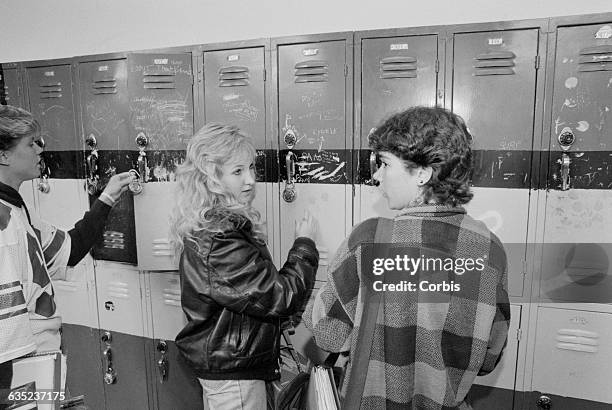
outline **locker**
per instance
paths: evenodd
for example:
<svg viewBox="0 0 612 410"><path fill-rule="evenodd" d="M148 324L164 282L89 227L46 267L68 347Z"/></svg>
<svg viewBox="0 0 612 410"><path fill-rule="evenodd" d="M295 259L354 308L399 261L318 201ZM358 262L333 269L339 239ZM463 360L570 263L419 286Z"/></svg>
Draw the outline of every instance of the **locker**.
<svg viewBox="0 0 612 410"><path fill-rule="evenodd" d="M612 404L612 395L609 389L609 358L612 353L610 341L612 337L612 315L609 313L570 309L572 307L560 308L541 306L538 309L538 324L536 338L536 349L534 357L533 390L540 392Z"/></svg>
<svg viewBox="0 0 612 410"><path fill-rule="evenodd" d="M356 133L360 140L354 142L354 147L360 149L353 157L358 157L358 165L355 172L355 195L354 224L374 216L392 217L397 213L388 208L387 202L381 195L371 179L375 168L371 168L371 152L368 148L368 133L389 116L415 105L435 106L438 102L438 85L443 86L443 68L440 74L440 61L444 62L443 44L435 31L419 32L411 29L411 35L399 36L397 30L356 33L356 61L360 62L356 70Z"/></svg>
<svg viewBox="0 0 612 410"><path fill-rule="evenodd" d="M152 353L150 360L153 368L151 380L153 390L156 392L157 408L162 409L178 408L183 409L202 409L203 407L201 387L195 376L180 354L174 342L175 337L187 322L181 307L180 281L178 272L150 272L148 275L150 288L152 328L153 338L146 341L151 345L149 349Z"/></svg>
<svg viewBox="0 0 612 410"><path fill-rule="evenodd" d="M102 373L97 376L104 382L104 394L107 408L112 409L118 408L145 409L149 408L149 393L147 375L146 335L143 304L144 275L132 267L112 262L98 261L96 267L96 285L100 329L97 341L102 364Z"/></svg>
<svg viewBox="0 0 612 410"><path fill-rule="evenodd" d="M350 224L352 202L350 196L350 143L348 139L350 126L350 106L349 69L351 58L346 40L301 43L275 43L278 97L279 162L282 181L279 210L281 258L283 262L294 239L294 225L291 221L302 218L305 209L309 209L319 221L319 233L315 241L321 255L317 279L326 280L325 267L346 235Z"/></svg>
<svg viewBox="0 0 612 410"><path fill-rule="evenodd" d="M129 170L133 167L133 156L126 146L135 134L130 126L128 106L127 65L126 57L116 59L101 59L94 61L81 61L78 65L78 79L80 98L81 137L85 155L87 189L90 203L99 195L112 175ZM134 221L133 198L127 193L120 198L119 203L111 211L107 220L103 237L94 248L94 255L98 259L136 264L136 243Z"/></svg>
<svg viewBox="0 0 612 410"><path fill-rule="evenodd" d="M24 108L23 93L23 88L21 82L21 74L18 68L10 64L0 64L0 104L6 104Z"/></svg>
<svg viewBox="0 0 612 410"><path fill-rule="evenodd" d="M248 47L205 50L203 54L204 68L204 100L205 122L216 122L235 125L251 137L257 151L256 166L256 195L253 205L266 223L268 243L270 248L274 249L273 221L270 217L273 188L272 184L278 180L278 173L276 168L277 152L269 136L270 132L269 115L266 102L268 97L266 76L267 52L265 45L255 43Z"/></svg>
<svg viewBox="0 0 612 410"><path fill-rule="evenodd" d="M134 164L139 173L142 192L134 196L134 209L139 267L144 270L162 270L175 269L169 248L167 237L169 227L168 222L168 212L172 205L174 173L176 166L183 161L187 140L193 135L193 88L192 57L190 53L176 54L158 54L130 54L128 58L128 83L129 95L128 104L130 125L136 135L137 144L132 137L120 144L120 149L129 149L137 157Z"/></svg>

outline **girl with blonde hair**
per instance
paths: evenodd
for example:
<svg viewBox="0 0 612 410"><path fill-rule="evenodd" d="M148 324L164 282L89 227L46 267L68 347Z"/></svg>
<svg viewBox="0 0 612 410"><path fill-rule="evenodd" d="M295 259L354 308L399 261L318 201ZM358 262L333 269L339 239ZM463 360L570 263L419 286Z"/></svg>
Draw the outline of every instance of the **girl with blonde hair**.
<svg viewBox="0 0 612 410"><path fill-rule="evenodd" d="M181 301L188 323L176 338L177 346L194 371L203 388L204 402L212 409L266 409L266 383L280 378L279 364L281 320L295 313L302 307L313 284L318 264L318 253L313 239L316 233L316 221L308 214L297 224L295 241L282 268L278 271L266 246L260 215L251 205L255 195L255 149L247 136L234 126L208 124L195 134L188 144L185 161L176 172L178 185L171 222L171 238L178 256L181 279Z"/></svg>

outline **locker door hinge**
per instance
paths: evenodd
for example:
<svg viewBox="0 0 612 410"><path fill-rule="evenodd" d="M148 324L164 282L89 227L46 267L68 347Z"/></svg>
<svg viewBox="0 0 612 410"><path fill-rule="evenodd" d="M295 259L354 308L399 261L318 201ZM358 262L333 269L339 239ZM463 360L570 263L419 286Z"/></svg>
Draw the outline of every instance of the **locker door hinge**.
<svg viewBox="0 0 612 410"><path fill-rule="evenodd" d="M535 68L536 70L540 69L540 55L536 55L534 61Z"/></svg>
<svg viewBox="0 0 612 410"><path fill-rule="evenodd" d="M527 262L528 261L524 260L522 262L522 272L523 276L526 276L527 274Z"/></svg>
<svg viewBox="0 0 612 410"><path fill-rule="evenodd" d="M522 338L522 329L520 328L518 328L516 334L516 339L520 341Z"/></svg>
<svg viewBox="0 0 612 410"><path fill-rule="evenodd" d="M263 69L263 81L266 82L267 80L267 73L266 69Z"/></svg>
<svg viewBox="0 0 612 410"><path fill-rule="evenodd" d="M440 60L436 59L435 64L435 72L438 73L439 71L439 61Z"/></svg>
<svg viewBox="0 0 612 410"><path fill-rule="evenodd" d="M348 75L348 65L345 65L344 68L344 76L347 77Z"/></svg>

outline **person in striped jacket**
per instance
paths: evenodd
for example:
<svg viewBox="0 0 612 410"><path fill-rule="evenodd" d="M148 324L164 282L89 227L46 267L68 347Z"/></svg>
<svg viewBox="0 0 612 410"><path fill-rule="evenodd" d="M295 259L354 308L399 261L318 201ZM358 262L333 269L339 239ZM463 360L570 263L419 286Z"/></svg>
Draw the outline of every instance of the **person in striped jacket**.
<svg viewBox="0 0 612 410"><path fill-rule="evenodd" d="M371 218L358 225L341 245L328 269L328 281L306 308L303 321L313 334L317 345L328 352L348 352L349 359L341 392L346 407L347 401L354 402L350 409L469 409L465 399L476 377L491 372L499 361L507 339L510 317L507 278L507 260L503 244L483 223L470 217L462 206L473 198L468 183L471 171L471 137L461 117L441 108L414 107L387 118L369 137L370 146L380 159L380 169L373 175L391 209L399 211L395 219ZM363 324L362 319L375 291L381 293L371 344L357 354L359 329ZM373 247L377 226L382 223L386 226L387 242ZM361 392L350 387L352 378L361 376L366 377ZM366 365L353 372L354 360L365 356Z"/></svg>
<svg viewBox="0 0 612 410"><path fill-rule="evenodd" d="M12 376L12 360L29 354L59 351L61 318L56 311L52 279L64 279L67 266L75 266L101 236L109 211L133 178L128 172L115 175L110 179L105 189L81 220L68 232L59 229L30 213L19 192L22 183L41 176L41 156L44 147L39 124L30 113L17 107L0 105L0 407L2 402L2 392L10 389Z"/></svg>

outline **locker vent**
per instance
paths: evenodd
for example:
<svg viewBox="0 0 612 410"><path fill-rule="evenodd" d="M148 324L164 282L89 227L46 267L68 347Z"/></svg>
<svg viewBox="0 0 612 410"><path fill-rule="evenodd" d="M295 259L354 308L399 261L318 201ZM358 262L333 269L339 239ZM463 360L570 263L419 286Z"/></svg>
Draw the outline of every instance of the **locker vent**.
<svg viewBox="0 0 612 410"><path fill-rule="evenodd" d="M175 89L176 87L175 81L176 73L171 71L165 70L158 68L151 69L147 69L143 71L143 77L144 89Z"/></svg>
<svg viewBox="0 0 612 410"><path fill-rule="evenodd" d="M153 239L152 242L152 248L151 248L153 256L161 256L165 257L174 255L174 249L170 242L167 238L163 238L159 239Z"/></svg>
<svg viewBox="0 0 612 410"><path fill-rule="evenodd" d="M107 249L118 249L123 250L125 249L124 234L120 232L116 231L105 231L103 234L103 247Z"/></svg>
<svg viewBox="0 0 612 410"><path fill-rule="evenodd" d="M164 288L162 293L163 299L164 304L177 307L181 307L181 291L178 285L172 287Z"/></svg>
<svg viewBox="0 0 612 410"><path fill-rule="evenodd" d="M4 85L4 90L2 96L3 96L6 103L10 105L10 100L11 100L10 96L10 92L8 86L6 85Z"/></svg>
<svg viewBox="0 0 612 410"><path fill-rule="evenodd" d="M380 60L380 78L383 79L406 78L417 78L417 61L416 57L404 56L397 56L393 57L387 57Z"/></svg>
<svg viewBox="0 0 612 410"><path fill-rule="evenodd" d="M578 70L580 72L611 71L612 71L612 45L599 45L601 46L588 47L581 50L580 51Z"/></svg>
<svg viewBox="0 0 612 410"><path fill-rule="evenodd" d="M92 90L94 95L105 94L117 94L117 83L116 78L112 77L101 77L94 80L92 84Z"/></svg>
<svg viewBox="0 0 612 410"><path fill-rule="evenodd" d="M589 353L596 353L598 350L599 341L598 343L599 334L593 332L576 329L561 329L557 331L556 342L557 340L556 346L558 349L575 351Z"/></svg>
<svg viewBox="0 0 612 410"><path fill-rule="evenodd" d="M328 73L329 66L327 62L322 60L311 60L307 61L299 62L294 66L295 70L295 83L322 82L329 82Z"/></svg>
<svg viewBox="0 0 612 410"><path fill-rule="evenodd" d="M219 87L231 87L248 86L250 82L249 80L250 76L248 67L242 66L229 66L220 68L219 73L218 83Z"/></svg>
<svg viewBox="0 0 612 410"><path fill-rule="evenodd" d="M53 82L43 82L39 84L39 91L41 99L49 99L62 98L62 83L57 81Z"/></svg>
<svg viewBox="0 0 612 410"><path fill-rule="evenodd" d="M130 295L129 284L125 282L117 281L111 281L107 286L107 296L112 297L125 299L129 299Z"/></svg>
<svg viewBox="0 0 612 410"><path fill-rule="evenodd" d="M514 69L516 56L513 52L507 51L493 51L495 52L483 53L475 57L475 62L473 74L475 76L504 75L512 75L516 73Z"/></svg>

